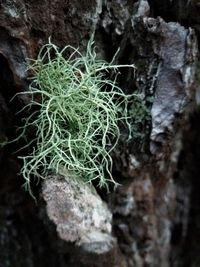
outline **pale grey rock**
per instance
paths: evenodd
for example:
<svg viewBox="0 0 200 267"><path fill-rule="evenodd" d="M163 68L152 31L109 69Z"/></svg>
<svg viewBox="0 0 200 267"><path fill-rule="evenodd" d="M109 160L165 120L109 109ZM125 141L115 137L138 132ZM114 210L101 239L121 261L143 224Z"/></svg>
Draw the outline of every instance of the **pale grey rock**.
<svg viewBox="0 0 200 267"><path fill-rule="evenodd" d="M56 176L50 176L43 184L42 195L46 203L47 212L49 219L55 223L59 237L64 240L70 242L75 242L78 246L82 246L86 250L92 251L96 253L104 253L112 248L115 243L115 238L112 237L111 230L112 215L108 208L98 195L93 187L78 179L60 177Z"/></svg>
<svg viewBox="0 0 200 267"><path fill-rule="evenodd" d="M154 53L159 57L160 62L156 78L155 95L151 112L152 118L151 145L151 150L152 154L156 154L159 148L165 144L168 143L177 127L178 119L184 113L189 102L194 99L193 95L191 92L192 84L194 80L195 70L195 65L197 61L197 56L198 52L197 45L197 41L193 30L185 28L178 23L172 22L167 23L160 17L156 19L152 18L143 18L144 24L152 39L153 49Z"/></svg>
<svg viewBox="0 0 200 267"><path fill-rule="evenodd" d="M135 15L133 16L136 17L146 17L148 16L150 12L150 8L149 4L147 0L140 0L136 3L137 7L137 11Z"/></svg>

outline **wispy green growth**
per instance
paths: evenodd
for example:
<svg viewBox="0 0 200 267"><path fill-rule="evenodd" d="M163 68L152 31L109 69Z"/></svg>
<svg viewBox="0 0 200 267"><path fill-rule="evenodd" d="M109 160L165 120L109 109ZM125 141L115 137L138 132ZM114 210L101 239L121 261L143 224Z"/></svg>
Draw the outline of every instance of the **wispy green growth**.
<svg viewBox="0 0 200 267"><path fill-rule="evenodd" d="M2 137L1 135L0 140L0 149L7 145L8 143L8 141L6 137Z"/></svg>
<svg viewBox="0 0 200 267"><path fill-rule="evenodd" d="M133 65L116 65L97 58L92 41L89 41L85 55L81 54L79 50L67 45L61 52L55 45L50 42L42 48L37 58L29 68L33 73L33 80L28 93L32 96L32 100L27 107L34 108L35 112L25 119L24 130L23 134L27 134L30 129L36 132L36 138L30 142L33 144L33 150L29 155L22 157L24 163L21 172L23 175L27 189L30 189L30 181L31 177L45 179L50 171L53 171L60 174L66 173L72 177L81 177L86 182L91 182L97 179L99 187L107 186L110 181L115 183L111 173L113 163L110 153L116 145L120 135L119 122L127 124L130 127L127 109L131 96L141 100L139 95L125 95L121 89L116 85L116 80L118 72L118 68L125 67L135 68ZM110 71L115 72L115 77L114 81L107 78ZM71 54L68 58L64 57L67 52Z"/></svg>

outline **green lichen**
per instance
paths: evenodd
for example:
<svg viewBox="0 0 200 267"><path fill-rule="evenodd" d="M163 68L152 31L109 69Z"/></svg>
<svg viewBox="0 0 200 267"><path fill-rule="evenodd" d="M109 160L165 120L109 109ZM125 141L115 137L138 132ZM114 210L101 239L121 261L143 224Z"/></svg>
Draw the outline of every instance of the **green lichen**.
<svg viewBox="0 0 200 267"><path fill-rule="evenodd" d="M60 174L67 174L71 177L81 177L87 183L96 180L100 187L107 186L109 182L116 184L111 173L113 164L110 152L115 148L120 136L119 122L124 125L129 129L129 138L137 133L131 131L128 112L128 105L131 99L141 103L141 96L137 94L125 95L121 89L116 85L116 80L119 68L126 67L134 68L134 65L114 65L112 60L111 64L103 60L97 59L92 40L90 40L87 47L87 51L85 55L81 54L79 50L67 45L61 52L55 45L50 42L42 48L37 58L29 68L33 73L32 82L30 86L30 91L24 93L32 95L32 100L25 108L37 108L25 121L22 135L27 135L31 131L35 132L37 137L24 147L33 144L33 148L30 154L22 157L23 161L23 165L21 173L25 179L26 188L30 190L30 181L33 176L36 180L45 179L50 171ZM116 73L114 81L107 78L110 71ZM63 55L70 51L70 56L67 58ZM141 108L142 104L138 107Z"/></svg>
<svg viewBox="0 0 200 267"><path fill-rule="evenodd" d="M5 136L1 136L3 137L0 137L0 148L2 148L8 144L8 141L6 137Z"/></svg>

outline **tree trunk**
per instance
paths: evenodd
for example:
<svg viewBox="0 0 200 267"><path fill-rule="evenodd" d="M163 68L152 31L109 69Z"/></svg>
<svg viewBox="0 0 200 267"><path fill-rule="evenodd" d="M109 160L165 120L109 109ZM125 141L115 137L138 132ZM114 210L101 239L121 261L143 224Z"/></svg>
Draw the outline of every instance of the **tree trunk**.
<svg viewBox="0 0 200 267"><path fill-rule="evenodd" d="M199 106L200 98L198 51L200 24L200 1L180 0L175 1L167 0L125 0L93 0L89 1L39 0L2 0L0 4L0 181L0 267L43 267L47 266L76 267L200 267L200 238L200 174L200 128L199 124L200 116ZM145 103L151 112L151 121L141 122L141 137L127 143L122 137L112 156L114 160L113 174L120 185L117 189L109 192L88 186L80 181L76 181L53 174L37 186L33 185L37 204L23 188L23 178L17 175L22 165L15 152L24 141L5 143L16 138L16 129L23 125L22 118L24 114L18 113L30 100L27 94L20 94L14 97L17 93L27 91L30 82L26 69L30 58L36 58L40 48L47 43L50 36L52 42L61 47L69 44L85 52L87 43L93 33L98 55L110 62L119 47L120 49L114 60L120 64L135 64L135 75L128 69L122 70L118 82L125 93L132 93L138 90L145 95Z"/></svg>

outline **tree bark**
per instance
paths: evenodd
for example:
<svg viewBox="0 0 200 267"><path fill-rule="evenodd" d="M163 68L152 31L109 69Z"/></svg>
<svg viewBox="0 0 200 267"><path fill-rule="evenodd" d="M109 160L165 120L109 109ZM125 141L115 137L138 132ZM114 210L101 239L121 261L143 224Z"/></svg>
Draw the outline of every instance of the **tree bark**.
<svg viewBox="0 0 200 267"><path fill-rule="evenodd" d="M0 185L0 267L66 266L73 267L200 267L199 243L200 239L199 219L200 214L199 177L200 140L199 111L200 97L198 53L200 21L200 1L142 0L135 1L109 0L103 1L99 0L83 1L46 0L42 1L34 0L2 0L0 6ZM127 143L122 137L112 156L114 160L113 174L121 185L109 193L73 180L50 174L48 179L35 188L37 203L22 189L23 179L17 175L22 165L14 152L20 147L20 143L4 144L16 137L16 129L22 125L22 117L27 114L18 113L30 100L27 94L21 94L14 98L17 93L27 91L30 82L26 70L30 58L36 58L39 50L51 36L51 41L60 47L70 44L85 52L87 43L93 32L99 56L110 61L120 47L115 59L118 64L136 64L135 76L127 69L122 71L118 82L125 93L132 93L137 90L145 94L145 102L151 113L151 121L146 123L141 122L142 137Z"/></svg>

